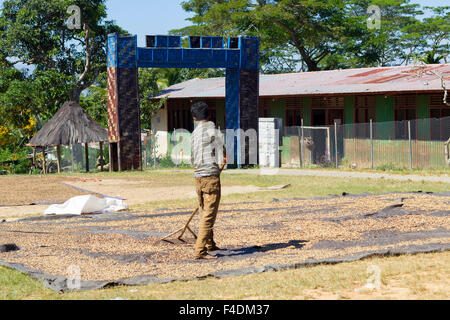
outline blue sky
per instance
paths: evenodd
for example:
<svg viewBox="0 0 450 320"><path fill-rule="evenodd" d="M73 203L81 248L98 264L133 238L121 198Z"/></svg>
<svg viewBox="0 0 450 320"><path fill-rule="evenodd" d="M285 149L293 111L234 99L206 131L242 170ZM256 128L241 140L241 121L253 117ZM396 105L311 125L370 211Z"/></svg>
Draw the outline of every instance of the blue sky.
<svg viewBox="0 0 450 320"><path fill-rule="evenodd" d="M167 34L169 30L181 28L190 25L191 22L184 20L192 16L181 8L181 0L107 0L108 12L108 18L115 20L122 27L132 34L138 34L138 46L145 46L145 34ZM417 3L423 6L442 6L449 5L448 0L414 0L410 3Z"/></svg>
<svg viewBox="0 0 450 320"><path fill-rule="evenodd" d="M114 20L122 27L132 34L138 34L138 46L145 46L145 35L152 34L167 34L169 30L181 28L190 25L190 21L185 20L192 15L184 11L181 6L181 0L107 0L108 18ZM413 0L412 3L417 3L423 6L443 6L448 5L448 0ZM2 4L4 0L0 0L0 5Z"/></svg>
<svg viewBox="0 0 450 320"><path fill-rule="evenodd" d="M116 20L118 24L133 34L137 34L140 45L144 45L144 39L146 34L167 34L168 30L184 27L190 24L186 19L192 16L181 8L181 0L107 0L108 14L108 18ZM448 0L413 0L412 3L417 3L423 6L442 6L449 5ZM0 0L0 5L2 4L4 0Z"/></svg>
<svg viewBox="0 0 450 320"><path fill-rule="evenodd" d="M108 19L114 20L123 28L132 34L138 34L138 46L145 46L145 35L154 34L167 34L169 30L181 28L190 25L191 22L184 20L192 16L182 9L180 0L107 0L108 14Z"/></svg>

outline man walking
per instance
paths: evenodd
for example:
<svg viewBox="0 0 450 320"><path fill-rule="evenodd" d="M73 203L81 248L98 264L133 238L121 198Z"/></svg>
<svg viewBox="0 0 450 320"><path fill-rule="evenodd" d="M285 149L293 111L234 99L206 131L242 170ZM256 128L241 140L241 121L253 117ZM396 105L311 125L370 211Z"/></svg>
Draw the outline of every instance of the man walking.
<svg viewBox="0 0 450 320"><path fill-rule="evenodd" d="M221 194L220 171L218 160L223 152L223 163L226 163L226 157L223 151L223 142L218 131L213 122L209 121L209 114L208 105L204 102L196 102L191 107L191 111L196 127L191 137L192 156L192 160L195 170L195 182L200 211L200 220L198 236L195 246L195 259L214 259L218 258L207 253L211 251L220 250L214 241L213 236L213 228L216 218L219 206Z"/></svg>

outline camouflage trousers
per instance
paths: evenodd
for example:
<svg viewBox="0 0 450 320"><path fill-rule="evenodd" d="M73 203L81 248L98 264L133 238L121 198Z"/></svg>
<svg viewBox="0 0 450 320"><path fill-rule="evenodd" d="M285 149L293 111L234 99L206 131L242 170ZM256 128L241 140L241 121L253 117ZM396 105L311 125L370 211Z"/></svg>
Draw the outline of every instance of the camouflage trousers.
<svg viewBox="0 0 450 320"><path fill-rule="evenodd" d="M217 176L211 176L207 177L203 177L195 178L196 190L198 197L198 201L200 212L200 219L198 237L195 246L195 256L198 257L206 255L208 250L213 248L216 245L213 238L213 227L216 219L220 201L221 193L221 187L220 178Z"/></svg>

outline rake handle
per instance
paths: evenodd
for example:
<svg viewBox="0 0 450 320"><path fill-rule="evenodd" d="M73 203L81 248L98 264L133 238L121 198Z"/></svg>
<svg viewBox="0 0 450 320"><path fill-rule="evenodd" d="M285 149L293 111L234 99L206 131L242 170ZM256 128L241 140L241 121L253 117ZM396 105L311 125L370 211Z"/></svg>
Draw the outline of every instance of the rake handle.
<svg viewBox="0 0 450 320"><path fill-rule="evenodd" d="M189 226L189 225L194 216L197 212L199 210L199 206L197 206L192 213L189 219L183 228L182 227L181 233L178 237L178 239L182 239L181 238L184 234L187 228L188 230Z"/></svg>

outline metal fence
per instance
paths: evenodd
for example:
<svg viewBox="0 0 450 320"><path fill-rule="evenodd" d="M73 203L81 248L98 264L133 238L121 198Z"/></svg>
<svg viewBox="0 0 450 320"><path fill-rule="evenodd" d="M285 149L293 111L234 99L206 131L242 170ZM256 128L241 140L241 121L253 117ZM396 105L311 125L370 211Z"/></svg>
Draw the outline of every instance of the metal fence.
<svg viewBox="0 0 450 320"><path fill-rule="evenodd" d="M372 168L441 169L449 167L449 162L446 142L450 139L450 117L438 119L422 119L386 122L376 122L312 127L302 126L285 128L283 142L282 163L286 165L303 167L314 166L326 166L352 168Z"/></svg>
<svg viewBox="0 0 450 320"><path fill-rule="evenodd" d="M450 168L449 150L450 126L450 117L438 119L421 119L405 121L377 122L324 126L295 126L283 128L282 142L280 146L282 166L307 168L312 167L321 167L391 169L441 169ZM159 168L190 167L190 133L185 132L175 135L169 133L167 139L167 153L161 154L161 148L154 134L142 134L142 165L144 169ZM63 172L81 172L86 171L85 149L84 145L61 147L61 167ZM89 171L100 171L100 149L99 144L89 144ZM56 171L56 148L48 148L47 153L47 164L50 173ZM103 155L105 163L104 170L109 170L109 147L106 142L103 146Z"/></svg>
<svg viewBox="0 0 450 320"><path fill-rule="evenodd" d="M448 152L444 151L449 147L444 143L450 139L450 117L436 119L435 118L385 122L374 122L325 126L298 126L284 127L282 134L282 144L280 145L282 166L293 167L329 167L361 169L367 168L380 169L442 169L449 168ZM179 148L183 141L189 141L190 133L184 133L175 137L169 134L168 143L168 152L165 158L155 156L155 144L147 143L146 147L147 161L147 166L162 167L171 166L170 161L174 158L180 161L172 166L188 166L190 156L187 148ZM150 160L148 155L154 155Z"/></svg>

